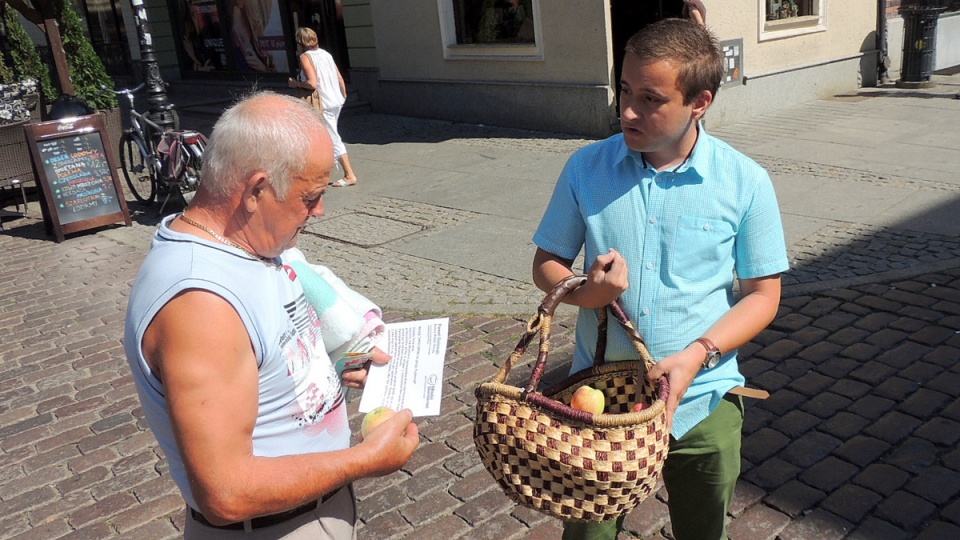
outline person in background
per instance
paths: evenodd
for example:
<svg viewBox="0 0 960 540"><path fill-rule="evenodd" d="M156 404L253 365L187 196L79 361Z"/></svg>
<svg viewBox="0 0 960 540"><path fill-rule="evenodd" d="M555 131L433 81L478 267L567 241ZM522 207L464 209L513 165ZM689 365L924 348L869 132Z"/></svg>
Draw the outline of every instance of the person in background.
<svg viewBox="0 0 960 540"><path fill-rule="evenodd" d="M338 132L338 120L347 95L345 82L332 56L327 52L319 48L317 35L311 28L299 27L295 35L298 46L298 53L301 69L297 79L289 79L289 86L316 92L319 98L323 119L333 141L335 156L343 169L344 177L330 184L335 187L351 186L357 184L357 178L352 167L344 144Z"/></svg>
<svg viewBox="0 0 960 540"><path fill-rule="evenodd" d="M184 538L278 538L297 533L309 538L355 539L356 505L352 485L355 480L394 473L409 460L419 443L419 433L409 410L399 411L353 448L342 386L363 387L369 365L338 374L327 353L318 314L310 305L294 267L280 255L293 246L310 217L323 215L323 199L333 164L332 143L318 112L293 97L262 91L225 110L215 127L204 156L203 179L190 206L181 214L170 215L161 222L130 294L124 336L125 351L146 419L169 463L170 472L187 505ZM390 358L382 351L373 348L371 361L382 363Z"/></svg>
<svg viewBox="0 0 960 540"><path fill-rule="evenodd" d="M673 533L678 540L715 540L726 538L725 517L739 474L743 406L739 394L745 379L738 369L737 348L751 340L772 321L778 310L781 288L780 273L789 268L778 204L769 175L761 166L706 132L699 121L715 99L724 72L723 57L715 37L700 23L672 17L643 28L628 41L620 85L621 134L582 148L568 160L533 239L537 247L533 263L533 280L545 292L570 275L575 257L584 248L586 283L563 299L579 308L572 373L591 367L598 337L597 310L619 298L625 311L644 337L656 364L647 375L653 381L665 375L671 390L666 404L667 428L671 430L670 449L663 470ZM624 517L601 523L564 523L564 539L616 539ZM630 340L619 326L610 327L606 349L606 361L637 359Z"/></svg>
<svg viewBox="0 0 960 540"><path fill-rule="evenodd" d="M701 0L684 0L683 16L703 26L705 26L706 16L706 8Z"/></svg>

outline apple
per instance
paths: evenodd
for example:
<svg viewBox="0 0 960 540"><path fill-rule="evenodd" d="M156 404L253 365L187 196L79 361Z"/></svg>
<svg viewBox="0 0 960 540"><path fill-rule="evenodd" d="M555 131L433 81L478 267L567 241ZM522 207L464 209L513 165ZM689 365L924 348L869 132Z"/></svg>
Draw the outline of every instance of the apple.
<svg viewBox="0 0 960 540"><path fill-rule="evenodd" d="M383 422L397 413L390 408L381 406L382 407L377 407L366 414L363 419L361 425L361 439L364 438Z"/></svg>
<svg viewBox="0 0 960 540"><path fill-rule="evenodd" d="M599 414L603 413L605 406L605 396L603 392L586 385L578 388L572 396L570 405L574 408L583 411L595 414Z"/></svg>
<svg viewBox="0 0 960 540"><path fill-rule="evenodd" d="M650 408L648 404L642 402L638 402L632 407L632 411L635 412L639 412L648 408Z"/></svg>

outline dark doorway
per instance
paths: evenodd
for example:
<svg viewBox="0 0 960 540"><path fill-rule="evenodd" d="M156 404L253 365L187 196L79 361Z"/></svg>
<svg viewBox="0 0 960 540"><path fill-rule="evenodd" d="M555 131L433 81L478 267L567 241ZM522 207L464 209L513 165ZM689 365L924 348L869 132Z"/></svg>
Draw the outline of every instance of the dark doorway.
<svg viewBox="0 0 960 540"><path fill-rule="evenodd" d="M315 31L318 37L319 47L330 53L336 61L337 65L345 79L349 79L349 60L343 16L343 9L341 0L288 0L291 36L299 26L309 27ZM295 61L292 66L297 66ZM295 67L291 71L296 72Z"/></svg>
<svg viewBox="0 0 960 540"><path fill-rule="evenodd" d="M624 55L624 49L630 37L642 28L664 18L681 17L684 4L682 0L610 0L612 41L615 67L614 88L618 89ZM617 90L617 103L619 108L619 94Z"/></svg>
<svg viewBox="0 0 960 540"><path fill-rule="evenodd" d="M127 39L123 22L123 16L116 0L84 0L83 5L85 18L93 48L102 60L108 74L115 77L130 76L130 57Z"/></svg>

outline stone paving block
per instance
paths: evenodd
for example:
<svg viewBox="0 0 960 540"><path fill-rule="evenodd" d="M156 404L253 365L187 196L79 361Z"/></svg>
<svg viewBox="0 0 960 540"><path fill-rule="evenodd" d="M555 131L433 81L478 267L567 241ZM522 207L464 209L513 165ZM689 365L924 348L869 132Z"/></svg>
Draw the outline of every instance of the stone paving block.
<svg viewBox="0 0 960 540"><path fill-rule="evenodd" d="M743 439L742 446L742 456L746 459L754 463L758 463L775 454L785 447L790 441L790 439L778 431L768 428L764 428Z"/></svg>
<svg viewBox="0 0 960 540"><path fill-rule="evenodd" d="M911 534L885 521L874 518L869 518L859 525L856 528L847 538L851 540L913 540Z"/></svg>
<svg viewBox="0 0 960 540"><path fill-rule="evenodd" d="M811 323L818 328L822 328L830 332L834 332L849 327L856 322L860 318L857 314L849 312L846 304L839 309L815 320Z"/></svg>
<svg viewBox="0 0 960 540"><path fill-rule="evenodd" d="M908 341L884 352L877 357L877 361L887 364L900 370L904 370L912 365L925 355L930 352L931 347Z"/></svg>
<svg viewBox="0 0 960 540"><path fill-rule="evenodd" d="M848 481L852 477L860 471L859 467L837 458L833 456L827 456L800 473L799 480L812 487L823 492L829 493Z"/></svg>
<svg viewBox="0 0 960 540"><path fill-rule="evenodd" d="M907 482L910 477L908 473L896 467L882 463L875 463L868 466L852 480L855 484L869 489L885 497L899 489Z"/></svg>
<svg viewBox="0 0 960 540"><path fill-rule="evenodd" d="M761 461L757 461L758 465L755 466L748 471L742 474L743 479L763 489L772 490L795 478L802 470L796 466L778 458L771 458Z"/></svg>
<svg viewBox="0 0 960 540"><path fill-rule="evenodd" d="M942 372L937 375L925 383L925 387L942 393L954 398L960 397L960 373Z"/></svg>
<svg viewBox="0 0 960 540"><path fill-rule="evenodd" d="M793 518L797 518L805 513L826 497L825 493L798 480L793 480L777 488L764 499L765 503Z"/></svg>
<svg viewBox="0 0 960 540"><path fill-rule="evenodd" d="M880 503L877 508L876 517L889 522L894 525L905 530L913 530L936 511L936 506L920 497L904 492L895 492L888 498Z"/></svg>
<svg viewBox="0 0 960 540"><path fill-rule="evenodd" d="M828 330L812 326L808 326L790 334L790 338L800 344L805 348L800 353L801 357L807 349L815 345L820 343L831 334Z"/></svg>
<svg viewBox="0 0 960 540"><path fill-rule="evenodd" d="M801 468L808 468L822 459L841 444L840 440L827 434L816 431L812 431L794 440L778 454L780 458Z"/></svg>
<svg viewBox="0 0 960 540"><path fill-rule="evenodd" d="M820 418L802 411L795 410L788 413L784 416L776 418L770 425L770 427L782 433L788 437L794 439L799 437L821 422Z"/></svg>
<svg viewBox="0 0 960 540"><path fill-rule="evenodd" d="M528 527L532 527L545 522L552 522L559 523L559 520L553 517L536 510L520 505L515 505L510 515Z"/></svg>
<svg viewBox="0 0 960 540"><path fill-rule="evenodd" d="M881 349L885 350L889 350L903 342L908 336L907 332L902 331L889 328L884 328L869 335L864 341Z"/></svg>
<svg viewBox="0 0 960 540"><path fill-rule="evenodd" d="M879 384L889 378L895 376L899 373L899 369L890 365L876 361L870 361L860 367L854 370L849 375L855 379L874 386Z"/></svg>
<svg viewBox="0 0 960 540"><path fill-rule="evenodd" d="M923 357L923 360L945 368L949 368L957 365L958 358L960 358L960 351L956 347L946 346L939 346L932 350Z"/></svg>
<svg viewBox="0 0 960 540"><path fill-rule="evenodd" d="M787 339L781 339L754 353L754 356L773 361L779 361L785 358L789 358L802 350L803 346L795 341Z"/></svg>
<svg viewBox="0 0 960 540"><path fill-rule="evenodd" d="M481 469L453 482L448 491L453 496L463 501L468 501L473 498L490 490L500 490L496 482L490 473L485 469Z"/></svg>
<svg viewBox="0 0 960 540"><path fill-rule="evenodd" d="M920 384L907 378L903 377L901 372L900 376L891 377L874 387L874 395L890 399L898 402L914 392L919 388Z"/></svg>
<svg viewBox="0 0 960 540"><path fill-rule="evenodd" d="M778 540L839 540L844 538L853 527L851 523L832 514L821 510L814 511L794 521L779 534Z"/></svg>
<svg viewBox="0 0 960 540"><path fill-rule="evenodd" d="M844 379L834 381L831 377L832 384L829 388L830 393L851 399L856 399L866 394L872 390L872 387L862 382Z"/></svg>
<svg viewBox="0 0 960 540"><path fill-rule="evenodd" d="M820 507L850 522L859 523L883 500L881 496L864 488L854 485L845 485L828 496Z"/></svg>
<svg viewBox="0 0 960 540"><path fill-rule="evenodd" d="M793 332L798 331L808 326L814 321L813 317L804 315L799 313L791 313L781 316L778 315L770 325L770 329L786 332Z"/></svg>
<svg viewBox="0 0 960 540"><path fill-rule="evenodd" d="M358 503L358 511L359 515L365 522L384 513L390 512L394 510L410 504L411 500L401 487L395 485L363 496L357 493ZM371 479L365 479L357 484L366 484L371 482Z"/></svg>
<svg viewBox="0 0 960 540"><path fill-rule="evenodd" d="M644 500L639 505L629 512L624 520L623 530L628 532L630 536L635 536L639 538L650 538L657 534L664 526L668 526L669 522L669 511L667 505L656 497L652 496Z"/></svg>
<svg viewBox="0 0 960 540"><path fill-rule="evenodd" d="M924 528L916 538L918 540L947 540L960 538L960 527L943 521L935 521Z"/></svg>
<svg viewBox="0 0 960 540"><path fill-rule="evenodd" d="M457 507L453 514L463 519L468 523L474 526L489 519L492 516L503 513L508 513L513 510L514 504L499 490L489 491L471 500L469 504L462 504Z"/></svg>
<svg viewBox="0 0 960 540"><path fill-rule="evenodd" d="M938 452L937 447L928 441L915 437L910 437L898 445L885 457L884 461L889 464L900 468L911 473L917 474L936 463L938 456Z"/></svg>
<svg viewBox="0 0 960 540"><path fill-rule="evenodd" d="M941 517L947 521L959 526L960 526L960 498L949 505L943 508L941 512Z"/></svg>
<svg viewBox="0 0 960 540"><path fill-rule="evenodd" d="M820 393L831 385L836 381L831 378L816 372L810 372L792 381L787 387L794 391L809 397L814 396Z"/></svg>
<svg viewBox="0 0 960 540"><path fill-rule="evenodd" d="M752 507L740 518L728 525L727 532L731 538L741 538L755 540L773 540L790 522L790 518L786 515L761 503Z"/></svg>
<svg viewBox="0 0 960 540"><path fill-rule="evenodd" d="M415 504L407 504L400 509L400 515L415 528L417 528L426 523L433 520L437 516L448 515L455 509L460 507L462 502L446 491L435 491L417 500Z"/></svg>
<svg viewBox="0 0 960 540"><path fill-rule="evenodd" d="M828 297L819 297L813 299L799 308L800 313L811 318L820 318L835 312L835 311L842 303L840 300Z"/></svg>
<svg viewBox="0 0 960 540"><path fill-rule="evenodd" d="M920 472L918 476L910 481L905 487L906 491L918 496L936 505L942 505L948 502L960 492L960 472L954 471L942 467L934 466Z"/></svg>
<svg viewBox="0 0 960 540"><path fill-rule="evenodd" d="M818 417L823 418L827 418L846 408L852 403L851 399L829 392L824 392L810 397L807 401L800 403L801 410Z"/></svg>
<svg viewBox="0 0 960 540"><path fill-rule="evenodd" d="M749 508L760 502L766 494L766 490L759 487L748 482L741 477L738 481L728 510L729 515L737 519Z"/></svg>
<svg viewBox="0 0 960 540"><path fill-rule="evenodd" d="M794 410L802 403L808 401L807 397L795 392L785 389L781 389L773 393L771 397L759 403L757 407L764 409L777 415L783 415L792 410Z"/></svg>
<svg viewBox="0 0 960 540"><path fill-rule="evenodd" d="M844 356L835 357L819 364L816 368L818 372L836 379L846 379L849 373L860 366L861 362L857 360L844 357L846 356L844 351Z"/></svg>
<svg viewBox="0 0 960 540"><path fill-rule="evenodd" d="M843 459L861 467L865 467L877 458L882 455L890 448L890 444L881 440L866 436L858 435L849 440L834 451L835 455Z"/></svg>
<svg viewBox="0 0 960 540"><path fill-rule="evenodd" d="M896 321L898 318L896 314L882 311L870 311L869 314L858 319L853 323L855 327L865 330L872 333L878 332ZM862 297L856 301L860 305L863 299L868 297Z"/></svg>
<svg viewBox="0 0 960 540"><path fill-rule="evenodd" d="M893 411L886 414L864 430L864 434L874 437L892 444L904 439L921 425L921 421L915 417L903 414L897 411Z"/></svg>
<svg viewBox="0 0 960 540"><path fill-rule="evenodd" d="M871 335L869 331L848 326L840 328L827 336L826 340L834 344L841 345L845 347L858 343L863 342L867 336Z"/></svg>
<svg viewBox="0 0 960 540"><path fill-rule="evenodd" d="M954 449L942 456L942 462L944 467L948 467L952 470L956 471L960 471L960 448L953 447Z"/></svg>
<svg viewBox="0 0 960 540"><path fill-rule="evenodd" d="M772 393L781 389L791 382L793 379L785 374L777 373L776 371L770 370L755 376L744 376L748 379L748 384L768 391Z"/></svg>
<svg viewBox="0 0 960 540"><path fill-rule="evenodd" d="M948 395L932 390L921 388L907 397L903 403L898 406L898 410L902 412L918 418L928 418L933 416L943 408L951 399Z"/></svg>
<svg viewBox="0 0 960 540"><path fill-rule="evenodd" d="M955 447L960 440L960 423L943 418L933 418L925 423L914 432L914 436L925 439L939 446L948 447Z"/></svg>
<svg viewBox="0 0 960 540"><path fill-rule="evenodd" d="M937 346L945 342L957 333L954 329L941 326L929 325L910 335L910 339L921 344L932 347Z"/></svg>
<svg viewBox="0 0 960 540"><path fill-rule="evenodd" d="M787 358L778 363L776 370L780 373L787 375L793 378L798 378L810 372L816 366L811 362L795 357L791 358Z"/></svg>
<svg viewBox="0 0 960 540"><path fill-rule="evenodd" d="M853 402L847 410L850 412L871 420L878 418L897 405L897 402L893 400L871 395L867 395Z"/></svg>
<svg viewBox="0 0 960 540"><path fill-rule="evenodd" d="M375 531L375 535L381 539L404 537L405 533L412 532L412 526L402 517L398 511L392 511L361 522L357 528L358 538L366 537L370 531ZM421 533L433 532L436 536L424 536L424 538L455 538L462 534L464 523L461 519L450 515L441 517L435 521L422 526Z"/></svg>

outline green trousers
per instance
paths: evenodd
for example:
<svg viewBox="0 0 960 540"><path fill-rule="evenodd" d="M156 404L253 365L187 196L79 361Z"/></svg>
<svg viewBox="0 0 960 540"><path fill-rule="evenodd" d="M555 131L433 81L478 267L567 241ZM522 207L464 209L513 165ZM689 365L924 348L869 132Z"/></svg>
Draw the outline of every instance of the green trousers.
<svg viewBox="0 0 960 540"><path fill-rule="evenodd" d="M728 394L708 417L678 440L671 438L670 450L663 469L663 477L668 495L668 504L673 532L676 540L726 540L726 514L740 471L741 434L743 421L743 406L741 397ZM615 540L622 528L625 515L617 519L604 522L564 522L563 540Z"/></svg>

